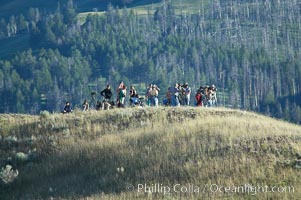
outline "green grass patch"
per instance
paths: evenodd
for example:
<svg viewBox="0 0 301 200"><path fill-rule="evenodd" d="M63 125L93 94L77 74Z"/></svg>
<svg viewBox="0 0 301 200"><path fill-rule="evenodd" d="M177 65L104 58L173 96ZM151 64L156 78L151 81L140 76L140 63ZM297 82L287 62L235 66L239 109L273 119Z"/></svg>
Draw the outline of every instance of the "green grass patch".
<svg viewBox="0 0 301 200"><path fill-rule="evenodd" d="M203 8L204 10L208 4L207 0L198 1L192 0L175 0L171 1L171 4L174 8L176 13L178 14L182 14L184 13L189 14L193 14L197 13L202 12ZM126 9L130 11L131 9L135 14L140 15L145 15L149 14L153 15L157 9L163 5L162 1L157 3L152 3L152 1L146 1L148 0L144 1L141 1L135 4L135 3ZM78 14L78 17L81 21L83 23L88 14L97 14L102 15L106 12L104 11L100 11L102 12L83 12Z"/></svg>

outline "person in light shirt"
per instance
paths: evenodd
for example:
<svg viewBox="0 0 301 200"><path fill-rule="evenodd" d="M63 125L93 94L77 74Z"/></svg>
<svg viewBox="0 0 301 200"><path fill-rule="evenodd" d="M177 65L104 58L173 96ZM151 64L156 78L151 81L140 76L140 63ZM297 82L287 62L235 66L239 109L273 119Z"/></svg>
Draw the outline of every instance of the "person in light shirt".
<svg viewBox="0 0 301 200"><path fill-rule="evenodd" d="M151 102L152 102L151 104L156 107L158 107L158 99L159 91L160 89L155 85L153 85L151 91L150 89L150 94Z"/></svg>

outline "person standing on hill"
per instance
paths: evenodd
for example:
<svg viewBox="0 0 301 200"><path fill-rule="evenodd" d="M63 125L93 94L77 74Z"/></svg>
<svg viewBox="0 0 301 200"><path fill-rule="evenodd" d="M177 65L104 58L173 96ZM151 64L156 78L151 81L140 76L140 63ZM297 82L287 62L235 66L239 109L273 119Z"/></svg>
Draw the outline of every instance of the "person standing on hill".
<svg viewBox="0 0 301 200"><path fill-rule="evenodd" d="M89 109L89 104L87 100L85 98L83 105L82 103L83 111L88 111Z"/></svg>
<svg viewBox="0 0 301 200"><path fill-rule="evenodd" d="M129 93L130 97L130 102L132 107L133 106L137 103L139 99L138 98L138 94L134 86L132 85L131 84Z"/></svg>
<svg viewBox="0 0 301 200"><path fill-rule="evenodd" d="M103 96L105 101L110 102L111 101L112 93L111 88L109 84L107 84L106 88L100 92L101 96Z"/></svg>
<svg viewBox="0 0 301 200"><path fill-rule="evenodd" d="M191 89L188 84L189 83L185 83L183 86L183 94L184 92L183 97L183 102L185 106L189 106L190 104L190 99Z"/></svg>
<svg viewBox="0 0 301 200"><path fill-rule="evenodd" d="M215 106L216 108L217 104L217 93L216 95L217 91L217 90L214 84L211 86L211 106Z"/></svg>
<svg viewBox="0 0 301 200"><path fill-rule="evenodd" d="M122 80L119 84L118 88L116 90L117 98L116 103L117 101L117 105L119 108L120 100L120 96L122 92L120 91L122 91L125 84L124 84Z"/></svg>
<svg viewBox="0 0 301 200"><path fill-rule="evenodd" d="M120 90L122 90L124 86L125 85L123 81L122 80L119 84L119 85L116 91L117 93L118 94ZM118 96L118 95L117 94L117 96Z"/></svg>
<svg viewBox="0 0 301 200"><path fill-rule="evenodd" d="M138 95L136 90L134 86L132 85L131 84L130 89L129 93L131 94L129 94L131 98L137 97Z"/></svg>
<svg viewBox="0 0 301 200"><path fill-rule="evenodd" d="M200 88L197 92L195 96L196 106L203 106L202 95L202 89L201 88L203 87L200 87Z"/></svg>
<svg viewBox="0 0 301 200"><path fill-rule="evenodd" d="M117 105L118 107L122 107L123 109L125 100L126 94L126 89L127 89L126 85L123 84L122 89L119 89L118 96Z"/></svg>
<svg viewBox="0 0 301 200"><path fill-rule="evenodd" d="M151 94L152 86L154 85L150 84L149 84L148 88L146 90L145 96L147 100L147 105L150 106L151 106Z"/></svg>
<svg viewBox="0 0 301 200"><path fill-rule="evenodd" d="M207 86L209 85L205 86L203 91L202 98L202 104L204 107L208 107L209 105L209 97L210 99L209 92L209 86Z"/></svg>
<svg viewBox="0 0 301 200"><path fill-rule="evenodd" d="M179 92L180 92L179 88L179 84L177 82L173 88L171 88L171 100L172 106L180 106L179 97Z"/></svg>
<svg viewBox="0 0 301 200"><path fill-rule="evenodd" d="M171 95L172 97L171 91L171 87L168 87L165 97L165 99L163 101L163 105L166 106L171 106Z"/></svg>
<svg viewBox="0 0 301 200"><path fill-rule="evenodd" d="M160 89L155 85L153 85L151 90L150 91L151 105L156 106L154 107L158 107L158 99L159 91Z"/></svg>

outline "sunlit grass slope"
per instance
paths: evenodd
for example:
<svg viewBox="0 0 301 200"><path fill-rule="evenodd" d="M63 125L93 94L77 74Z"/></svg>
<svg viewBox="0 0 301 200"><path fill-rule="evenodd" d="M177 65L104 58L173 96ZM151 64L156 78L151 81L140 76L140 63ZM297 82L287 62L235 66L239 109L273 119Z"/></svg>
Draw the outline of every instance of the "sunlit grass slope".
<svg viewBox="0 0 301 200"><path fill-rule="evenodd" d="M183 108L160 108L132 109L128 108L105 111L78 112L68 115L43 113L39 116L15 115L0 115L1 153L1 167L9 161L19 172L18 178L11 184L1 184L0 199L158 199L298 199L301 195L300 163L301 155L301 127L253 113L229 109ZM274 192L245 191L239 190L225 191L224 187L242 187L247 185L281 189ZM35 154L29 159L20 161L14 157L19 152ZM147 191L138 188L144 186L154 186ZM163 189L168 187L172 190L164 194ZM180 186L185 189L179 192ZM14 141L8 139L15 136ZM216 191L218 185L221 191Z"/></svg>
<svg viewBox="0 0 301 200"><path fill-rule="evenodd" d="M204 9L207 9L208 1L209 0L172 0L171 3L177 14L182 14L184 13L189 14L193 14L200 13L204 12ZM133 11L135 14L140 15L154 14L157 9L163 5L163 1L155 1L155 3L150 3L150 2L146 0L144 1L139 1L136 5L135 3L126 8L125 9ZM92 11L88 12L82 12L78 14L78 17L82 23L85 21L86 17L90 14L95 14L102 15L106 12L105 11L97 12Z"/></svg>

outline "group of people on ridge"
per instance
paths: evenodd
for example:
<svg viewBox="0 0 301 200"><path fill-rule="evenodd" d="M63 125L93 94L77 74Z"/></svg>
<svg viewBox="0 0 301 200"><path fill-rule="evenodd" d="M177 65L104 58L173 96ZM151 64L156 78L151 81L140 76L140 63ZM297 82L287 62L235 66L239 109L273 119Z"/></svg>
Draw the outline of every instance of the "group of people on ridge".
<svg viewBox="0 0 301 200"><path fill-rule="evenodd" d="M196 96L195 94L196 106L204 106L208 107L217 106L217 90L215 86L216 85L211 85L213 86L204 86L206 87L200 86L200 87L197 91Z"/></svg>
<svg viewBox="0 0 301 200"><path fill-rule="evenodd" d="M177 83L173 86L175 87L169 87L166 94L166 98L163 101L163 105L168 106L188 106L190 105L190 101L191 89L188 84L189 83L185 83L184 85L179 84L181 83Z"/></svg>
<svg viewBox="0 0 301 200"><path fill-rule="evenodd" d="M153 106L158 107L159 101L158 97L159 95L160 89L157 85L153 84L149 84L149 85L146 91L145 96L147 100L147 105L149 106Z"/></svg>
<svg viewBox="0 0 301 200"><path fill-rule="evenodd" d="M101 91L100 94L104 99L101 101L97 101L95 106L96 110L106 110L111 108L115 106L121 108L125 107L125 99L127 95L127 87L124 82L120 82L116 90L116 101L112 100L113 93L109 84L106 85L106 88ZM164 106L191 106L191 94L192 90L188 83L181 85L180 83L176 83L173 87L169 87L164 98L163 103ZM130 106L142 106L143 108L145 101L147 106L158 107L159 103L158 95L159 97L160 88L155 84L149 84L146 90L144 97L139 96L136 89L133 85L130 86L129 95ZM195 102L194 106L203 106L208 107L217 106L217 98L216 94L217 90L214 84L211 86L200 86L196 93L194 97ZM70 102L66 102L63 113L68 113L72 112ZM88 101L84 100L82 107L83 110L86 111L90 109Z"/></svg>

